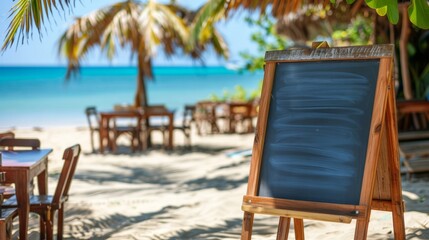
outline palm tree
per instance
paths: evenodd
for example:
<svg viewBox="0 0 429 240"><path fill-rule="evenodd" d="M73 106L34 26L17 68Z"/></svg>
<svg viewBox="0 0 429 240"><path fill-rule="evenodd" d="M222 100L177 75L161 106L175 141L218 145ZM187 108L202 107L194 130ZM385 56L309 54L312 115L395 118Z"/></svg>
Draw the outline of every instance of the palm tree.
<svg viewBox="0 0 429 240"><path fill-rule="evenodd" d="M99 45L110 60L113 57L117 47L130 47L132 54L136 54L138 71L136 96L135 100L136 106L146 106L148 102L146 93L145 80L153 78L152 69L152 58L156 55L158 46L162 47L164 52L168 55L173 55L178 48L183 49L184 52L192 50L187 43L189 32L183 20L175 14L174 10L167 5L162 4L149 0L146 3L130 0L124 2L120 2L95 11L83 17L77 19L71 27L61 36L59 46L60 52L68 59L68 67L67 78L79 68L80 60L85 57L89 50ZM198 57L198 54L190 54L194 57Z"/></svg>
<svg viewBox="0 0 429 240"><path fill-rule="evenodd" d="M145 2L127 0L95 11L87 15L76 19L74 23L61 35L59 42L59 53L66 57L68 62L66 78L70 79L71 75L79 70L80 62L92 48L99 46L104 51L109 59L113 58L118 47L129 47L136 56L138 72L135 102L136 106L144 106L148 104L145 83L145 79L152 79L152 58L157 54L157 49L160 45L167 55L173 55L177 49L182 49L182 52L188 53L193 58L198 58L210 44L218 55L228 58L229 51L223 38L212 24L206 24L204 28L206 33L205 38L200 41L189 41L189 30L185 25L192 25L192 21L195 16L195 13L177 5L172 0L170 4L160 4L153 0ZM70 7L76 0L18 0L11 10L12 19L2 49L4 50L14 44L16 35L18 39L24 40L32 31L33 23L39 32L45 20L56 9Z"/></svg>

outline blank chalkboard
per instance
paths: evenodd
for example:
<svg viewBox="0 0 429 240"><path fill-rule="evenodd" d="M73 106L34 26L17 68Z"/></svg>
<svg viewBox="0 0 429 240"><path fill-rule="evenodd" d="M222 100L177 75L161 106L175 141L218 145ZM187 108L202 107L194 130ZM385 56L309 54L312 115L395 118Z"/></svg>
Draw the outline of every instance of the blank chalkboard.
<svg viewBox="0 0 429 240"><path fill-rule="evenodd" d="M259 182L258 196L274 198L355 205L359 205L364 170L376 87L379 70L380 59L367 59L363 60L291 62L280 62L276 63L263 148Z"/></svg>

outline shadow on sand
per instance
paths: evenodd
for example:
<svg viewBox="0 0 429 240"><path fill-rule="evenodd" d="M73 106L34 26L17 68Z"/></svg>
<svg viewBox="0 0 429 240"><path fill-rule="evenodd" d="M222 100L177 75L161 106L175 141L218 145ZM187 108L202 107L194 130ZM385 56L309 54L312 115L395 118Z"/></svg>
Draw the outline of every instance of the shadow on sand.
<svg viewBox="0 0 429 240"><path fill-rule="evenodd" d="M164 152L169 155L175 155L180 156L194 152L198 152L203 153L209 155L215 155L225 151L231 150L235 148L231 146L218 146L198 144L195 144L189 147L187 146L176 146L171 150L167 150L161 145L154 145L148 149L143 151L138 151L132 152L129 146L123 145L117 145L117 150L114 154L106 150L104 154L122 155L122 154L134 156L145 156L154 151L159 151ZM82 154L86 156L97 155L101 153L97 152L83 152Z"/></svg>

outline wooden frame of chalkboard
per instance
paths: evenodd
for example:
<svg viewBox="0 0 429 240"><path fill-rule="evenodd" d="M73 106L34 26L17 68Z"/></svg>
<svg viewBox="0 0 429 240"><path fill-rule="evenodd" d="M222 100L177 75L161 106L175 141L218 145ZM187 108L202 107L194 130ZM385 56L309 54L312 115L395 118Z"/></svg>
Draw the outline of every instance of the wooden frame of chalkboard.
<svg viewBox="0 0 429 240"><path fill-rule="evenodd" d="M242 208L244 212L242 239L251 239L254 214L264 214L280 216L278 239L287 239L290 218L294 218L296 239L303 239L303 219L350 223L352 219L356 219L355 239L366 239L371 209L392 211L395 239L404 239L405 233L403 214L404 210L401 189L397 140L395 95L392 77L393 55L393 45L373 45L369 46L305 49L298 49L267 52L265 56L265 73L252 156L247 193L243 198Z"/></svg>

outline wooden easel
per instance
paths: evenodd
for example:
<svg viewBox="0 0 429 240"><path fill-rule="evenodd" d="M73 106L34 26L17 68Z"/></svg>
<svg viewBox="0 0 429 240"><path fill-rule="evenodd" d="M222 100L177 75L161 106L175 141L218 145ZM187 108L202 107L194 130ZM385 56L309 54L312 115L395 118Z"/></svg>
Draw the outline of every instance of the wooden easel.
<svg viewBox="0 0 429 240"><path fill-rule="evenodd" d="M387 57L394 49L389 45L361 47L352 54L346 54L345 59L362 58L369 52L380 59L380 64L373 109L366 159L359 205L325 203L261 197L258 196L261 164L271 95L277 61L272 59L272 55L266 55L266 62L263 88L261 98L261 103L253 150L247 193L243 200L242 208L244 212L241 239L251 239L254 215L255 213L262 214L275 215L280 217L277 234L277 239L287 239L290 225L291 218L294 218L295 239L304 239L304 228L303 219L308 219L337 222L350 223L352 219L357 219L354 240L364 240L367 236L371 210L379 210L392 212L394 235L395 239L405 239L404 206L402 198L396 118L396 108L394 86L391 76L392 68L392 57ZM326 53L314 51L306 54L306 60L311 61L317 60ZM313 43L314 49L327 47L325 43ZM282 62L298 57L296 55L291 57L280 57ZM353 48L344 50L353 52Z"/></svg>

